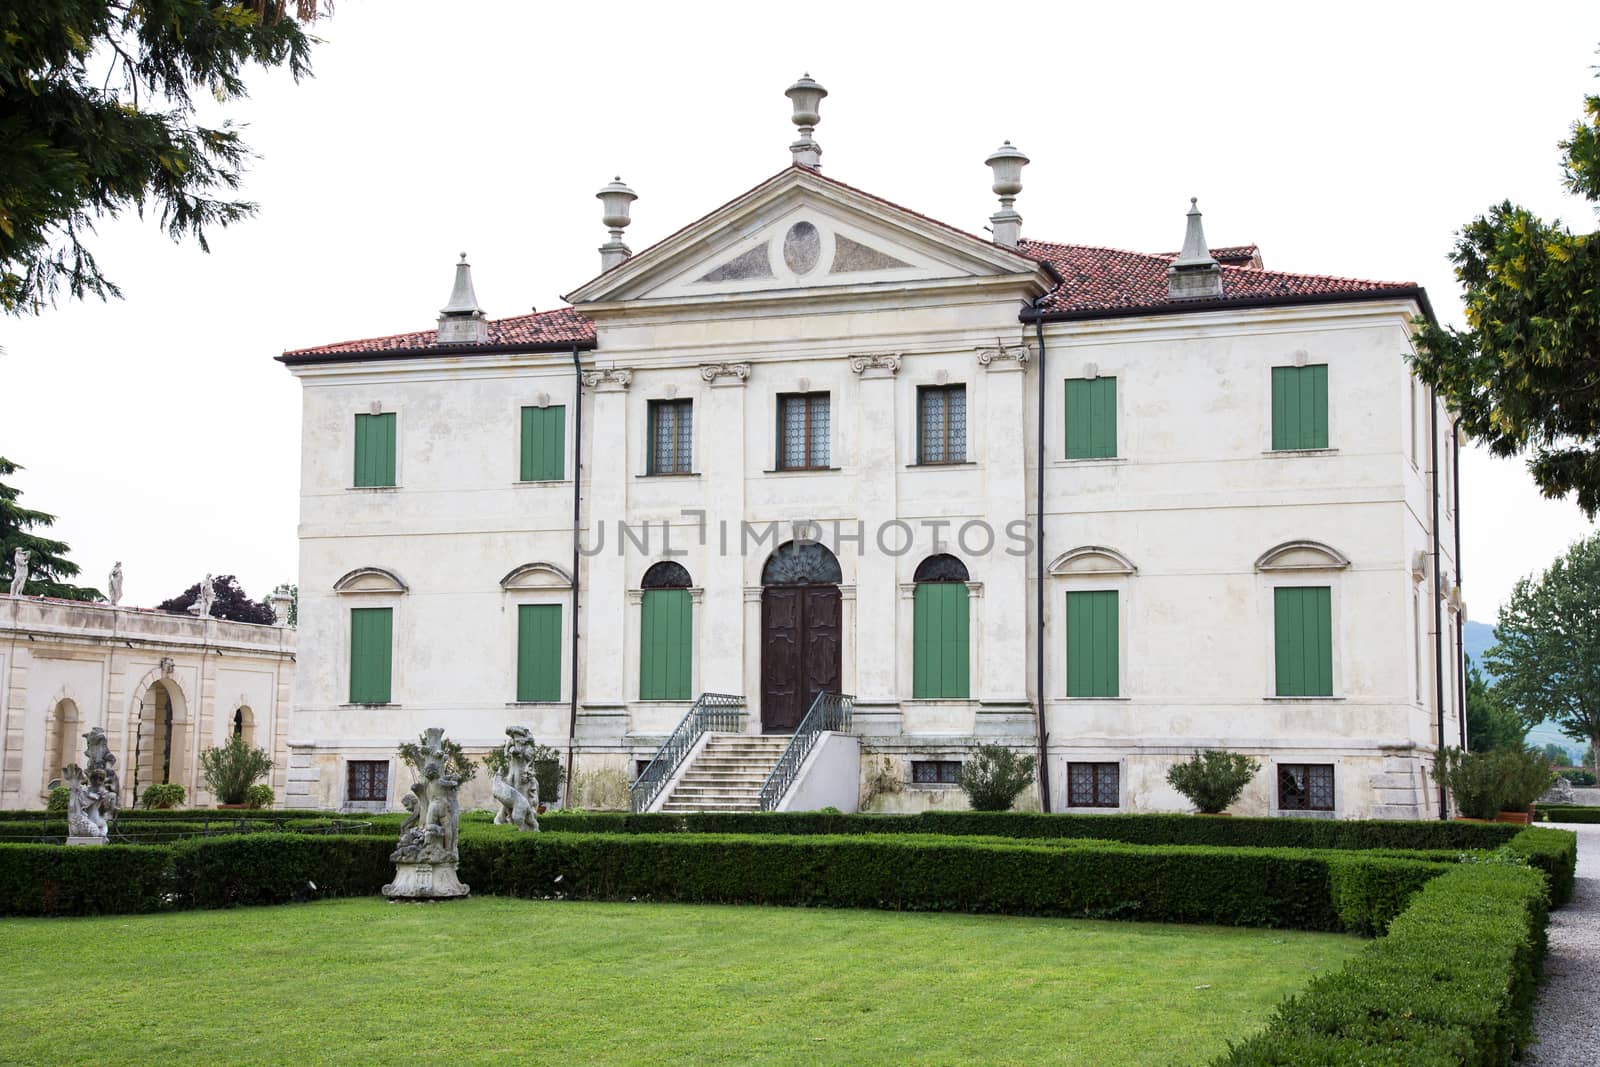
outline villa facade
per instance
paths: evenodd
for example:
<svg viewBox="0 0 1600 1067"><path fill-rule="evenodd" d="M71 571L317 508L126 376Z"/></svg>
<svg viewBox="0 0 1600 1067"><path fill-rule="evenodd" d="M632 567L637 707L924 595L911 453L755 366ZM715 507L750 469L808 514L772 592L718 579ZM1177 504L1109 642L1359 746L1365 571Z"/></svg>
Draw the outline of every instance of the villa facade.
<svg viewBox="0 0 1600 1067"><path fill-rule="evenodd" d="M1208 248L1192 207L1181 253L1144 254L1024 238L1015 205L1023 156L1008 145L990 159L1002 204L986 240L823 175L802 81L794 164L638 255L621 244L631 190L606 187L604 272L570 292L568 308L490 321L477 306L465 261L436 329L284 352L280 359L303 385L298 670L287 728L289 804L350 809L397 806L396 742L437 724L470 749L487 749L519 722L585 774L633 776L702 692L743 695L748 733L792 731L819 692L853 693L863 801L876 811L960 805L954 773L976 744L996 742L1043 755L1047 793L1022 803L1051 810L1187 810L1164 773L1201 747L1254 753L1264 767L1234 811L1351 817L1437 817L1441 797L1426 773L1436 747L1461 737L1455 438L1446 412L1407 371L1414 317L1432 314L1418 286L1268 270L1255 246Z"/></svg>

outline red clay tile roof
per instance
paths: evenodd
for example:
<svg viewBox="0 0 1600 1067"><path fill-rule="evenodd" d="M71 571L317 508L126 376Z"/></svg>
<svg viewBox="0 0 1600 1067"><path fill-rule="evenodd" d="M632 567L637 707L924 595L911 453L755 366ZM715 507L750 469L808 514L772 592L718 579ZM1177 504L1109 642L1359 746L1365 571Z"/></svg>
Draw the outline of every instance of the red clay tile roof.
<svg viewBox="0 0 1600 1067"><path fill-rule="evenodd" d="M587 347L594 343L593 323L568 307L556 309L489 321L489 340L482 346L438 345L436 328L387 336L334 343L284 352L280 359L287 363L300 362L335 355L369 355L393 351L414 354L436 349L447 353L465 348L499 346L506 347L577 344Z"/></svg>
<svg viewBox="0 0 1600 1067"><path fill-rule="evenodd" d="M1089 246L1060 244L1024 239L1018 250L1051 264L1064 280L1038 304L1044 313L1093 315L1097 312L1121 313L1169 309L1179 311L1192 303L1167 299L1167 272L1175 253L1149 254ZM1416 283L1369 281L1321 275L1288 273L1235 264L1254 261L1259 254L1253 246L1234 246L1212 250L1222 266L1223 303L1294 302L1297 297L1317 302L1341 297L1415 293Z"/></svg>

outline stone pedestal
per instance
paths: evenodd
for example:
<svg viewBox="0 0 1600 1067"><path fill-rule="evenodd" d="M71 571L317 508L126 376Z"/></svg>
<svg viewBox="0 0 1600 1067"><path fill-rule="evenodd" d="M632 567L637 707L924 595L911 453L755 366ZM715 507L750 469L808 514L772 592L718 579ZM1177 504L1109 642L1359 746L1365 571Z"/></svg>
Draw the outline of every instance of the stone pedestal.
<svg viewBox="0 0 1600 1067"><path fill-rule="evenodd" d="M66 841L67 846L82 846L103 845L107 844L107 838L96 836L69 836Z"/></svg>
<svg viewBox="0 0 1600 1067"><path fill-rule="evenodd" d="M470 887L458 880L456 862L440 863L420 863L398 862L395 881L382 887L382 894L392 899L407 900L442 900L467 898Z"/></svg>

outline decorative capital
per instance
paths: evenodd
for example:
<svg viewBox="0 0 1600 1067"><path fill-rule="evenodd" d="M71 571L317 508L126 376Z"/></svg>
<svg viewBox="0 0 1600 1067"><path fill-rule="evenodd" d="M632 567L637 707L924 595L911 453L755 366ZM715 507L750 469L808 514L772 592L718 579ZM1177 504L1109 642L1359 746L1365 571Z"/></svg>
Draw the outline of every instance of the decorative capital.
<svg viewBox="0 0 1600 1067"><path fill-rule="evenodd" d="M897 373L901 366L901 358L898 353L886 352L884 353L861 353L849 355L848 360L851 370L856 374L866 376L869 371L881 372L872 376L891 376Z"/></svg>
<svg viewBox="0 0 1600 1067"><path fill-rule="evenodd" d="M1030 349L1025 345L1006 345L1002 343L989 347L976 348L978 365L991 370L1023 370L1030 358Z"/></svg>
<svg viewBox="0 0 1600 1067"><path fill-rule="evenodd" d="M746 384L751 372L751 364L747 362L726 362L722 363L700 365L700 372L703 380L715 386L741 386Z"/></svg>
<svg viewBox="0 0 1600 1067"><path fill-rule="evenodd" d="M627 369L607 368L583 372L583 381L586 386L601 392L614 392L626 390L631 385L632 371Z"/></svg>

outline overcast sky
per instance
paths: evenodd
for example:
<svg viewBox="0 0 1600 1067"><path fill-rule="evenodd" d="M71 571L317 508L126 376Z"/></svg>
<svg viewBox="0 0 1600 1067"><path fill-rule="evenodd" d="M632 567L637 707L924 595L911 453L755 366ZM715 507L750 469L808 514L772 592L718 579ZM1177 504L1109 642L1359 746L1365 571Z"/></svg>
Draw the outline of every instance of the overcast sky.
<svg viewBox="0 0 1600 1067"><path fill-rule="evenodd" d="M65 302L35 319L0 321L0 453L28 468L17 479L27 505L53 513L88 583L101 586L114 559L126 567L125 603L152 605L211 573L236 573L254 596L295 577L300 386L272 357L288 347L430 327L449 292L456 252L469 251L479 300L492 317L548 308L598 271L599 188L617 173L640 194L627 240L638 251L787 165L794 132L783 90L804 70L828 87L818 134L827 174L974 232L996 208L984 157L1005 138L1032 157L1019 203L1025 236L1159 252L1180 245L1188 196L1198 196L1212 244L1260 243L1267 267L1423 283L1441 317L1459 323L1461 304L1446 256L1458 226L1504 197L1591 231L1589 206L1563 194L1556 145L1593 91L1600 12L1593 3L1257 5L604 4L338 2L335 17L316 26L315 77L297 86L279 72L252 78L252 99L228 108L257 154L245 192L262 206L257 218L213 237L211 254L167 242L152 219L106 221L93 248L127 298L106 304ZM1464 590L1472 617L1489 622L1514 582L1593 529L1571 502L1542 500L1521 464L1471 452L1463 461Z"/></svg>

